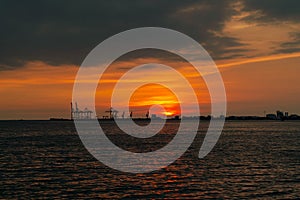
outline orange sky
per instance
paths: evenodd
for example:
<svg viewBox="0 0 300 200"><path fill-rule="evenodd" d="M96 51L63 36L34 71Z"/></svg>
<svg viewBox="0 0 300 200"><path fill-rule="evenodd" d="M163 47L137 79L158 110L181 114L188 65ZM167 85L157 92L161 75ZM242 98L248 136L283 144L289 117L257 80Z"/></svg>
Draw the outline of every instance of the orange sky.
<svg viewBox="0 0 300 200"><path fill-rule="evenodd" d="M299 77L300 71L300 52L296 50L300 48L299 36L300 26L298 21L291 18L285 18L273 21L267 21L252 17L268 16L260 10L243 9L244 5L240 2L228 6L235 10L234 14L224 20L220 29L208 30L206 31L213 36L210 42L214 44L214 39L224 38L225 44L228 38L235 38L238 44L224 48L226 53L220 53L223 57L215 61L220 71L224 81L228 102L227 115L258 115L262 116L264 112L274 113L278 110L287 111L291 114L300 114L300 81ZM52 65L38 59L32 59L33 53L28 55L31 61L17 67L1 66L0 73L0 119L48 119L52 117L70 118L70 105L74 80L79 66L71 65ZM100 81L96 96L97 116L107 115L106 111L110 106L110 98L114 85L126 70L131 67L147 63L160 63L173 67L185 76L196 92L202 116L210 114L210 98L205 84L203 80L190 65L181 60L152 58L148 55L129 59L121 59L113 63ZM179 107L177 100L172 92L161 86L153 84L143 87L134 93L130 103L131 109L141 116L145 114L145 109L155 103L163 104L169 113L180 114ZM194 19L194 14L207 12L212 7L198 6L193 4L174 11L173 15L166 17L179 23L188 24L190 19ZM180 90L184 91L180 84L176 84L176 80L169 79L170 84ZM189 33L206 37L207 35L202 35L201 27ZM167 77L162 70L158 77ZM142 78L144 74L136 74L137 78ZM79 109L84 109L86 105L79 105ZM211 47L212 55L217 55ZM21 46L17 47L22 50L27 48ZM193 20L192 27L197 26ZM190 94L185 94L187 100ZM44 54L48 52L46 46ZM60 57L54 54L53 58ZM206 44L203 40L201 44ZM42 34L41 30L37 33Z"/></svg>
<svg viewBox="0 0 300 200"><path fill-rule="evenodd" d="M236 114L237 115L263 115L263 111L274 112L278 109L289 111L292 113L300 113L299 103L300 97L299 91L300 91L299 69L300 57L280 57L274 60L274 56L270 56L270 58L258 59L250 61L223 64L219 66L225 84L228 101L228 115ZM0 81L1 85L6 87L0 87L1 100L0 98L0 119L47 119L50 117L69 117L69 104L71 101L73 82L78 69L78 66L53 66L40 62L32 62L19 69L0 72ZM168 94L165 89L156 87L158 85L148 86L135 93L132 102L136 102L136 105L145 105L150 101L160 96L162 101L166 96L176 101L176 98L172 98L172 93ZM190 79L194 87L202 92L197 93L200 104L204 110L203 115L209 114L209 99L204 82L197 82L198 78L194 80ZM96 100L98 115L103 116L109 102L109 98L103 98L98 94ZM113 80L104 87L109 93L110 89L113 85L115 79L111 78L118 73L113 74L108 71L106 80ZM193 74L190 70L186 70L186 75ZM172 110L176 110L176 105L171 105ZM147 62L138 60L134 64ZM188 67L186 64L181 71Z"/></svg>
<svg viewBox="0 0 300 200"><path fill-rule="evenodd" d="M174 93L167 88L161 85L157 84L149 84L142 86L135 91L131 98L129 103L130 109L131 110L135 111L135 116L140 116L145 117L145 115L152 105L160 105L164 107L165 111L162 112L156 111L158 115L165 115L169 116L180 115L180 104L177 98Z"/></svg>

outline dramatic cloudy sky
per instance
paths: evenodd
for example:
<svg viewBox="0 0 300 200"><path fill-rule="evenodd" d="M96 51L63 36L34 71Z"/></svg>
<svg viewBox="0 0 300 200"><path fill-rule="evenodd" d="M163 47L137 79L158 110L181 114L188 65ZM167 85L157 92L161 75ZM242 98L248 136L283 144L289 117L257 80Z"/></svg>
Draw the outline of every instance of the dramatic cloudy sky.
<svg viewBox="0 0 300 200"><path fill-rule="evenodd" d="M69 102L71 101L73 83L78 67L89 52L97 45L110 36L129 29L148 26L170 28L181 32L193 38L206 48L219 67L224 80L228 98L228 114L243 115L263 115L263 111L274 112L278 109L300 114L299 102L300 98L300 1L294 0L229 0L219 1L209 0L187 1L147 0L75 1L8 1L2 0L0 4L0 21L1 25L0 38L0 119L32 119L53 117L68 117Z"/></svg>

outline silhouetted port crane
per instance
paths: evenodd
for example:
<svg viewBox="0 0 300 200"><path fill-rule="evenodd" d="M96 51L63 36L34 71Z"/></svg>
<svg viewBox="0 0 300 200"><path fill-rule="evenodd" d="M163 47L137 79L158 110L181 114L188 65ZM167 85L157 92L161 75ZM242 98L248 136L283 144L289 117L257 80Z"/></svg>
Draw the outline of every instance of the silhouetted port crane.
<svg viewBox="0 0 300 200"><path fill-rule="evenodd" d="M85 110L80 110L78 107L77 102L75 102L75 108L74 110L73 105L71 101L71 119L92 119L92 115L93 111L92 111L87 108L83 109Z"/></svg>
<svg viewBox="0 0 300 200"><path fill-rule="evenodd" d="M111 120L112 116L112 108L111 106L110 110L104 112L109 113L109 117Z"/></svg>
<svg viewBox="0 0 300 200"><path fill-rule="evenodd" d="M109 113L109 115L110 119L117 118L117 115L119 111L116 110L111 107L110 106L110 110L104 112Z"/></svg>
<svg viewBox="0 0 300 200"><path fill-rule="evenodd" d="M115 117L115 120L118 116L117 115L119 111L115 110L113 110L112 114L114 119Z"/></svg>

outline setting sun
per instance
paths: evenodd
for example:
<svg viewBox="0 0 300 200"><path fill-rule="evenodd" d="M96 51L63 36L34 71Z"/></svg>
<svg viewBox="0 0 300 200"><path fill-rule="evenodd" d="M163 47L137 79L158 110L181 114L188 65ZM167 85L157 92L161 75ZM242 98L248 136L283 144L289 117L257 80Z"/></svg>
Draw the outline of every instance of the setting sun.
<svg viewBox="0 0 300 200"><path fill-rule="evenodd" d="M162 113L167 116L171 116L175 114L174 113L173 111L166 111Z"/></svg>
<svg viewBox="0 0 300 200"><path fill-rule="evenodd" d="M180 106L177 97L167 88L161 85L157 84L148 84L143 86L142 86L135 91L131 97L129 105L131 110L137 114L140 115L150 110L151 106L158 105L159 105L165 110L155 110L151 113L149 114L154 114L164 116L171 116L180 114Z"/></svg>

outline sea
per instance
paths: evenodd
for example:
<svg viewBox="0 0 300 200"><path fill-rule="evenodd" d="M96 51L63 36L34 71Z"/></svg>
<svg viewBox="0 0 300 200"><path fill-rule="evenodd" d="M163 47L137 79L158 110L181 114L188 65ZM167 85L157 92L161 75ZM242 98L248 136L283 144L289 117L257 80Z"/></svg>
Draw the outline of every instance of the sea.
<svg viewBox="0 0 300 200"><path fill-rule="evenodd" d="M72 121L0 121L0 199L124 199L300 199L300 121L226 121L221 135L213 150L205 157L199 160L198 153L208 127L209 121L201 121L195 140L183 155L167 167L148 173L131 173L115 170L103 164L91 155L82 143ZM99 122L112 142L125 150L140 153L152 151L161 148L170 142L176 133L180 121L167 121L161 132L149 139L135 139L119 132L113 121Z"/></svg>

